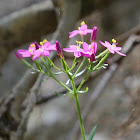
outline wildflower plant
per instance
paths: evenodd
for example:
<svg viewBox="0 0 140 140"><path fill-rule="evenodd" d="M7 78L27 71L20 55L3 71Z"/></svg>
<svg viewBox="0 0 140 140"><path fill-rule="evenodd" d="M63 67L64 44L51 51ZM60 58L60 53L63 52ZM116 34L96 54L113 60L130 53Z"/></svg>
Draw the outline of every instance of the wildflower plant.
<svg viewBox="0 0 140 140"><path fill-rule="evenodd" d="M81 89L86 80L91 72L100 70L102 68L106 68L107 64L103 64L108 57L110 53L114 54L115 52L119 54L119 55L126 56L126 55L118 51L121 51L121 47L117 47L118 44L115 39L112 39L112 44L106 41L105 42L99 41L106 49L98 55L96 54L97 50L97 44L96 40L97 32L97 27L93 27L93 29L88 29L88 28L84 21L83 21L78 29L73 31L69 33L69 38L71 38L77 35L81 35L81 39L80 41L76 41L77 45L70 45L69 48L61 48L59 41L58 42L57 40L55 44L50 44L50 42L46 40L45 40L39 44L35 42L30 44L28 50L23 50L21 49L16 51L15 54L19 60L20 60L31 69L38 72L42 73L52 78L56 81L67 90L67 94L71 94L74 98L76 103L77 110L80 124L81 132L83 140L86 140L85 136L85 132L81 114L78 98L78 95L82 93L86 93L88 91L88 87L83 91ZM63 83L56 78L54 73L50 70L50 66L57 70L59 74L64 73L68 76L69 80L68 79L67 83ZM49 57L51 51L56 51L60 59L63 69L61 69L55 65L51 59ZM71 67L69 66L68 65L63 54L63 51L69 52L74 54L74 59ZM76 87L75 82L76 77L77 77L83 74L84 73L85 73L84 77L78 87ZM95 126L91 132L89 136L88 140L92 140L96 131L97 126ZM90 44L84 42L84 36L88 34L89 33L91 34L90 43ZM34 67L25 60L24 57L30 57L33 61L35 63L36 67ZM80 64L77 65L79 56L80 57L84 57ZM72 88L67 87L68 83L71 83L72 87ZM41 58L41 62L37 60L39 59L37 58ZM82 69L85 63L86 65L84 69ZM60 94L56 92L59 96L63 94Z"/></svg>

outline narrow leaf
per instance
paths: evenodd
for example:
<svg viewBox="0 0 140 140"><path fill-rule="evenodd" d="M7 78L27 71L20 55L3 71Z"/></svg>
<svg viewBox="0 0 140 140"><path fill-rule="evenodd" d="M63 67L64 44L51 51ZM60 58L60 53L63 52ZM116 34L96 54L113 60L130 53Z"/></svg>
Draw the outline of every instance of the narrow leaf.
<svg viewBox="0 0 140 140"><path fill-rule="evenodd" d="M56 95L61 96L65 96L66 94L59 93L55 91Z"/></svg>
<svg viewBox="0 0 140 140"><path fill-rule="evenodd" d="M59 75L65 72L57 72L52 74L57 75Z"/></svg>
<svg viewBox="0 0 140 140"><path fill-rule="evenodd" d="M78 73L77 73L75 77L77 77L81 75L85 72L86 68L85 69Z"/></svg>
<svg viewBox="0 0 140 140"><path fill-rule="evenodd" d="M83 91L78 91L78 93L82 93L80 94L85 93L88 91L88 87L85 87L87 88Z"/></svg>
<svg viewBox="0 0 140 140"><path fill-rule="evenodd" d="M70 82L70 79L68 79L66 83L67 86Z"/></svg>
<svg viewBox="0 0 140 140"><path fill-rule="evenodd" d="M89 137L88 140L93 140L93 138L95 134L97 129L97 125L95 125L91 132Z"/></svg>

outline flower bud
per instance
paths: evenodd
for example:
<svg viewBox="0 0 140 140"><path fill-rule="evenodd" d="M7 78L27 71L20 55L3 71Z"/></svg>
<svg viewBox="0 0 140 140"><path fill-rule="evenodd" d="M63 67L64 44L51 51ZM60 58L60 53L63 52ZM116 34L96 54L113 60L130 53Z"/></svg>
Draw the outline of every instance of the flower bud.
<svg viewBox="0 0 140 140"><path fill-rule="evenodd" d="M14 52L17 58L20 60L23 58L18 52Z"/></svg>
<svg viewBox="0 0 140 140"><path fill-rule="evenodd" d="M39 46L37 42L34 42L34 43L36 50L39 49Z"/></svg>
<svg viewBox="0 0 140 140"><path fill-rule="evenodd" d="M95 54L93 52L91 56L90 55L90 60L91 62L95 61Z"/></svg>
<svg viewBox="0 0 140 140"><path fill-rule="evenodd" d="M91 35L91 42L95 41L96 40L97 32L97 27L95 27L94 26L93 31Z"/></svg>
<svg viewBox="0 0 140 140"><path fill-rule="evenodd" d="M56 43L56 50L58 55L64 57L62 51L60 44L57 40Z"/></svg>

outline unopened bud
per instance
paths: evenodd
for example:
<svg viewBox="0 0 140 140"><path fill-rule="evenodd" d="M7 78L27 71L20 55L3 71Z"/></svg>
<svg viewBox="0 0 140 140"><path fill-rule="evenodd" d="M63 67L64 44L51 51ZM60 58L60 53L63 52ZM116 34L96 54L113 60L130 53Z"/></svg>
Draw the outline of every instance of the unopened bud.
<svg viewBox="0 0 140 140"><path fill-rule="evenodd" d="M95 54L93 52L90 58L91 63L92 62L95 61Z"/></svg>
<svg viewBox="0 0 140 140"><path fill-rule="evenodd" d="M64 57L62 51L60 44L57 40L56 43L56 50L58 55Z"/></svg>
<svg viewBox="0 0 140 140"><path fill-rule="evenodd" d="M23 58L18 52L14 52L17 58L20 60Z"/></svg>
<svg viewBox="0 0 140 140"><path fill-rule="evenodd" d="M93 31L91 35L91 40L92 42L96 40L97 32L97 27L95 27L94 26Z"/></svg>

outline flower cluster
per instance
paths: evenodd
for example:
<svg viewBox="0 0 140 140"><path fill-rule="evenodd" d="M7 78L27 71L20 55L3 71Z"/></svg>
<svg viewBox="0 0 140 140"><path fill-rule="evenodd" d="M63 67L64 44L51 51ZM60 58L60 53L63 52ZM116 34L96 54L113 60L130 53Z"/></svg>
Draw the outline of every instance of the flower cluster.
<svg viewBox="0 0 140 140"><path fill-rule="evenodd" d="M88 44L82 40L83 41L76 41L77 43L77 45L70 45L69 48L64 48L63 50L67 52L73 52L75 57L79 58L81 56L91 58L89 59L91 62L95 61L95 54L97 51L97 42L94 41L96 41L97 31L97 27L93 27L93 29L88 29L88 28L84 21L82 22L81 23L81 27L78 27L78 30L75 30L69 33L69 38L71 38L79 34L82 37L88 33L92 34L91 35L91 39L90 37L91 44ZM45 39L42 43L41 41L40 44L38 44L35 42L30 44L28 50L19 49L16 53L15 53L18 58L21 59L21 56L18 55L21 54L23 58L24 57L31 57L33 61L40 57L42 55L46 57L48 57L49 56L51 51L54 50L56 50L58 55L63 57L64 58L61 47L59 42L57 40L55 44L51 45L50 42ZM123 48L115 46L118 44L115 39L112 39L112 43L113 42L111 45L108 41L105 41L105 43L101 41L99 41L103 46L107 48L110 53L114 54L115 52L119 54L119 55L126 56L126 55L120 52L119 52Z"/></svg>
<svg viewBox="0 0 140 140"><path fill-rule="evenodd" d="M111 44L107 41L104 42L100 41L99 42L107 49L97 55L96 53L97 51L97 43L96 39L97 35L97 27L93 27L93 29L88 29L87 24L86 26L85 22L81 22L81 27L78 28L78 30L75 30L69 33L69 38L71 38L77 35L81 35L81 39L80 41L76 41L77 45L71 45L67 48L61 48L60 44L57 40L54 45L49 42L49 41L45 40L39 44L35 42L30 44L28 50L19 49L15 54L19 60L20 60L31 69L37 72L43 73L45 75L52 78L56 81L67 90L67 94L71 94L75 99L75 100L77 107L80 123L81 131L83 139L84 140L85 140L85 134L82 119L80 112L80 110L78 98L78 94L84 93L88 91L88 87L83 92L81 89L84 83L88 77L90 73L90 72L99 70L102 68L106 68L107 64L104 64L105 60L106 60L110 53L114 54L116 53L122 56L126 56L126 55L120 52L122 48L117 46L118 44L115 39L112 39L113 44ZM56 51L61 61L63 68L61 69L55 65L49 57L51 51ZM74 59L71 67L69 67L69 66L65 60L63 53L64 50L66 52L70 52L74 53L75 58ZM67 75L68 79L66 83L65 84L59 80L55 77L56 74L60 74L63 73ZM75 78L76 78L84 73L86 73L80 84L79 83L78 88L75 84ZM37 67L34 67L26 61L23 57L31 57L36 66ZM88 140L92 140L94 135L96 131L97 126L95 126L91 132ZM84 41L84 36L88 34L88 33L91 34L90 41L89 45L88 43ZM59 72L55 73L53 73L51 69L50 71L50 66L57 70ZM76 59L82 56L84 60L79 63L80 62ZM87 62L85 67L82 71L83 66L84 66L85 62ZM67 86L70 82L72 88L68 88L71 86ZM64 94L61 94L56 92L57 94L62 96ZM41 61L36 60L41 57Z"/></svg>

